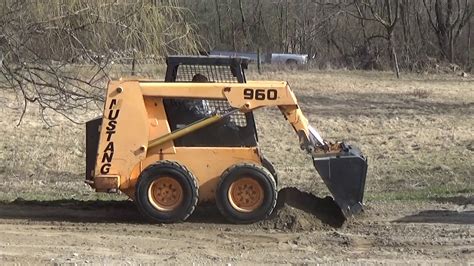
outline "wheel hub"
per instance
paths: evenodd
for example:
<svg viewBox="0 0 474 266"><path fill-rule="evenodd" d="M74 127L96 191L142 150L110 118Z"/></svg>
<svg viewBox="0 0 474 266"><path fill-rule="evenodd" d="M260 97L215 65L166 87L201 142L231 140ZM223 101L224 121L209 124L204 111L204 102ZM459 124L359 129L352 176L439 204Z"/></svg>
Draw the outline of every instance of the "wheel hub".
<svg viewBox="0 0 474 266"><path fill-rule="evenodd" d="M251 212L257 209L261 206L263 202L264 194L262 187L259 182L252 178L248 177L243 177L233 182L229 188L228 196L230 204L237 210L243 212Z"/></svg>
<svg viewBox="0 0 474 266"><path fill-rule="evenodd" d="M167 177L160 177L152 182L149 188L148 195L151 204L156 208L161 211L171 211L179 206L183 199L183 190L179 182L173 178Z"/></svg>

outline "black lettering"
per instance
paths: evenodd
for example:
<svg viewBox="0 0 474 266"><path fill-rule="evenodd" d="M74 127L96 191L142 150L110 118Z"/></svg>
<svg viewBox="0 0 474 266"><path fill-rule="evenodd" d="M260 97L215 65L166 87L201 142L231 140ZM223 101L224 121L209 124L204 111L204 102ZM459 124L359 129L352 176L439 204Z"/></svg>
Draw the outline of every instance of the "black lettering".
<svg viewBox="0 0 474 266"><path fill-rule="evenodd" d="M103 164L100 169L100 174L108 174L110 170L112 161L114 154L114 144L111 140L114 133L116 133L115 128L116 130L117 123L116 119L118 118L120 109L113 110L118 106L118 100L112 99L109 106L109 112L108 117L109 121L106 128L106 134L107 136L106 141L109 142L103 152L103 156L101 161Z"/></svg>
<svg viewBox="0 0 474 266"><path fill-rule="evenodd" d="M263 89L255 89L257 90L249 89L244 89L243 93L244 95L244 99L254 100L252 99L259 100L267 100L265 99L272 100L276 100L278 97L278 91L275 89L270 89L266 91Z"/></svg>
<svg viewBox="0 0 474 266"><path fill-rule="evenodd" d="M117 121L115 120L111 120L108 122L108 126L106 128L107 130L112 131L116 128Z"/></svg>
<svg viewBox="0 0 474 266"><path fill-rule="evenodd" d="M109 120L113 120L117 119L120 110L114 110L110 110L108 118ZM115 113L113 112L115 111Z"/></svg>
<svg viewBox="0 0 474 266"><path fill-rule="evenodd" d="M244 99L253 99L253 97L254 93L252 89L244 89L243 93L244 95Z"/></svg>
<svg viewBox="0 0 474 266"><path fill-rule="evenodd" d="M111 164L109 163L105 163L107 164L103 164L100 170L101 174L108 174L110 170Z"/></svg>
<svg viewBox="0 0 474 266"><path fill-rule="evenodd" d="M112 136L112 135L116 133L116 131L106 131L106 133L108 136L107 137L107 141L110 141Z"/></svg>
<svg viewBox="0 0 474 266"><path fill-rule="evenodd" d="M109 153L105 153L104 152L103 157L101 162L103 163L106 162L110 163L112 160L114 154L113 153L107 154Z"/></svg>
<svg viewBox="0 0 474 266"><path fill-rule="evenodd" d="M105 149L104 152L105 153L109 151L112 153L114 153L114 142L109 142L109 143Z"/></svg>
<svg viewBox="0 0 474 266"><path fill-rule="evenodd" d="M112 99L111 103L110 104L109 109L113 109L114 106L117 105L117 100L116 99Z"/></svg>
<svg viewBox="0 0 474 266"><path fill-rule="evenodd" d="M265 100L265 90L261 89L257 89L256 91L255 89L255 99L258 100Z"/></svg>
<svg viewBox="0 0 474 266"><path fill-rule="evenodd" d="M270 100L276 100L278 96L276 95L278 94L276 89L269 89L267 92L267 99Z"/></svg>

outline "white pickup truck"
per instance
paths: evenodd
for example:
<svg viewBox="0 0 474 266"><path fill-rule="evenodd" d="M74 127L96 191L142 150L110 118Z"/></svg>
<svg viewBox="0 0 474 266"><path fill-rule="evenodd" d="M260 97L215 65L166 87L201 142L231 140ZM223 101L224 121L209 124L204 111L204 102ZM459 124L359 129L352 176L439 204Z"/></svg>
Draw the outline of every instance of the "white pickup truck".
<svg viewBox="0 0 474 266"><path fill-rule="evenodd" d="M275 64L300 65L307 64L308 60L308 54L301 54L279 53L262 53L260 59L260 63ZM249 58L248 59L253 62L256 62L258 57L256 53L248 53L229 51L210 51L208 55L228 56L232 57L233 56Z"/></svg>
<svg viewBox="0 0 474 266"><path fill-rule="evenodd" d="M308 61L308 55L306 54L295 54L275 53L271 53L271 58L269 63L276 64L300 65L306 64Z"/></svg>

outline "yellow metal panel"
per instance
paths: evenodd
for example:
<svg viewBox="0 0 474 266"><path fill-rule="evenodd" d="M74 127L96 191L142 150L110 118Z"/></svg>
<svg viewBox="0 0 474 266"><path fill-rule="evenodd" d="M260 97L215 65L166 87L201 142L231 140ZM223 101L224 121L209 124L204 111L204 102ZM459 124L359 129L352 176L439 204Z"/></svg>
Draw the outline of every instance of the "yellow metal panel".
<svg viewBox="0 0 474 266"><path fill-rule="evenodd" d="M222 92L223 87L221 83L201 83L179 82L140 82L141 89L144 96L158 96L166 98L196 98L219 99L226 99Z"/></svg>
<svg viewBox="0 0 474 266"><path fill-rule="evenodd" d="M128 81L124 82L118 81L111 81L108 86L99 143L98 153L95 172L95 176L104 175L116 175L120 176L120 186L127 186L128 178L134 166L146 157L145 153L149 135L148 124L148 119L141 91L138 82Z"/></svg>
<svg viewBox="0 0 474 266"><path fill-rule="evenodd" d="M224 93L230 105L234 107L239 108L244 111L248 111L262 107L271 106L294 105L298 104L296 98L285 82L276 82L274 83L266 83L257 85L228 87L224 89ZM250 95L245 92L248 91Z"/></svg>
<svg viewBox="0 0 474 266"><path fill-rule="evenodd" d="M234 90L238 90L242 91L246 88L261 89L275 89L284 90L281 92L287 94L289 90L287 88L287 82L279 81L251 81L247 83L202 83L180 82L163 82L141 81L140 84L143 96L157 96L167 98L180 98L211 99L220 99L224 100L228 98L224 94L225 88L231 88ZM243 94L240 94L240 99L243 99ZM283 93L281 99L285 99Z"/></svg>
<svg viewBox="0 0 474 266"><path fill-rule="evenodd" d="M195 175L198 180L199 188L199 198L200 202L214 201L216 186L221 174L232 165L245 162L249 163L262 164L256 147L251 148L231 147L176 147L176 154L149 154L147 158L143 161L143 169L155 162L161 160L169 160L176 161L184 165ZM132 180L129 186L134 186L136 180ZM127 187L121 188L126 192Z"/></svg>
<svg viewBox="0 0 474 266"><path fill-rule="evenodd" d="M166 135L171 132L169 124L167 118L162 98L156 97L145 97L144 99L147 112L148 116L149 128L149 133L148 140L152 140ZM148 152L156 153L160 152L165 153L175 153L174 145L173 141L169 141L164 143L158 147L148 147Z"/></svg>

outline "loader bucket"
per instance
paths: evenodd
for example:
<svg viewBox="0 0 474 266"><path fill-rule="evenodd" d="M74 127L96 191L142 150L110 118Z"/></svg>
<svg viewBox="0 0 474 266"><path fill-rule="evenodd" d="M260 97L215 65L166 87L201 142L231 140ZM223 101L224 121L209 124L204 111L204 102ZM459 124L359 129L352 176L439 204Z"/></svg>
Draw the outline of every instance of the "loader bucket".
<svg viewBox="0 0 474 266"><path fill-rule="evenodd" d="M324 182L333 196L335 201L341 209L345 217L347 218L362 211L363 205L363 197L365 185L365 181L367 172L367 159L364 157L359 149L343 144L343 148L341 152L323 157L313 157L314 166L322 178Z"/></svg>

